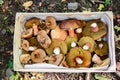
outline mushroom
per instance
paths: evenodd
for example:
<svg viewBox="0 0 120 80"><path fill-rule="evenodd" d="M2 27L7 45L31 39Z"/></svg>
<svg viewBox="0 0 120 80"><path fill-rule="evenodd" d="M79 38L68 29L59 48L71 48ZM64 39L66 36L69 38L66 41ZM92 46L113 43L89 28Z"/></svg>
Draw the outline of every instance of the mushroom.
<svg viewBox="0 0 120 80"><path fill-rule="evenodd" d="M31 28L29 29L28 29L22 32L21 37L24 38L31 38L33 34L33 29Z"/></svg>
<svg viewBox="0 0 120 80"><path fill-rule="evenodd" d="M41 23L41 20L38 18L34 17L29 19L25 22L24 26L27 28L33 28L34 34L35 35L37 35L38 31L38 27Z"/></svg>
<svg viewBox="0 0 120 80"><path fill-rule="evenodd" d="M58 65L59 66L63 59L64 55L63 54L59 54L57 55L53 56L55 55L50 55L56 58L54 59L56 60L50 60L47 62L51 64Z"/></svg>
<svg viewBox="0 0 120 80"><path fill-rule="evenodd" d="M67 67L69 67L66 61L64 59L62 62L62 66Z"/></svg>
<svg viewBox="0 0 120 80"><path fill-rule="evenodd" d="M108 54L108 46L107 42L102 40L102 41L97 42L96 41L97 45L94 51L97 55L102 56L104 56Z"/></svg>
<svg viewBox="0 0 120 80"><path fill-rule="evenodd" d="M31 58L34 63L42 63L43 62L45 57L46 57L46 54L44 50L42 49L36 49L38 50L34 50L31 54Z"/></svg>
<svg viewBox="0 0 120 80"><path fill-rule="evenodd" d="M37 49L37 47L33 46L29 46L28 51L33 51Z"/></svg>
<svg viewBox="0 0 120 80"><path fill-rule="evenodd" d="M22 40L21 44L21 48L26 51L28 51L29 46L29 42L26 40Z"/></svg>
<svg viewBox="0 0 120 80"><path fill-rule="evenodd" d="M33 1L26 1L28 2L23 2L25 3L21 6L24 6L26 10L29 10L29 8L33 3Z"/></svg>
<svg viewBox="0 0 120 80"><path fill-rule="evenodd" d="M66 30L68 30L69 34L70 37L74 37L74 29L75 29L81 26L81 22L79 20L75 19L70 19L62 21L61 25L60 23L60 28Z"/></svg>
<svg viewBox="0 0 120 80"><path fill-rule="evenodd" d="M50 46L51 42L51 40L47 34L44 30L42 30L38 32L37 39L40 44L43 48L48 48Z"/></svg>
<svg viewBox="0 0 120 80"><path fill-rule="evenodd" d="M68 50L67 45L63 40L55 39L53 39L50 46L49 47L45 49L47 53L49 56L55 53L56 54L63 53L61 54L66 54L67 52L67 48ZM57 52L56 50L57 48Z"/></svg>
<svg viewBox="0 0 120 80"><path fill-rule="evenodd" d="M99 67L108 66L110 63L110 58L107 58L103 60L101 64L93 64L93 67Z"/></svg>
<svg viewBox="0 0 120 80"><path fill-rule="evenodd" d="M78 68L81 67L89 67L91 63L91 53L88 51L84 50L80 47L73 47L75 48L71 48L69 52L66 56L66 61L69 67L77 68L76 67Z"/></svg>
<svg viewBox="0 0 120 80"><path fill-rule="evenodd" d="M24 54L20 55L20 62L23 64L25 64L29 62L31 58L30 54Z"/></svg>
<svg viewBox="0 0 120 80"><path fill-rule="evenodd" d="M24 76L24 80L31 80L29 73L25 73Z"/></svg>
<svg viewBox="0 0 120 80"><path fill-rule="evenodd" d="M46 18L46 22L45 22L48 29L54 29L56 26L56 19L52 16L47 16Z"/></svg>
<svg viewBox="0 0 120 80"><path fill-rule="evenodd" d="M64 41L65 40L67 36L67 32L64 30L59 28L59 26L58 26L50 32L52 33L50 34L52 39L59 39Z"/></svg>
<svg viewBox="0 0 120 80"><path fill-rule="evenodd" d="M85 50L89 50L87 51L93 52L96 47L96 43L92 38L87 36L88 37L83 37L79 40L78 45L84 49Z"/></svg>
<svg viewBox="0 0 120 80"><path fill-rule="evenodd" d="M96 40L104 36L104 34L105 36L107 32L107 28L105 23L100 20L91 20L87 22L85 28L84 28L82 33L84 37L85 36L88 36L94 39L95 40Z"/></svg>
<svg viewBox="0 0 120 80"><path fill-rule="evenodd" d="M92 58L92 62L99 64L99 65L102 64L102 59L101 61L100 57L95 54L94 54Z"/></svg>

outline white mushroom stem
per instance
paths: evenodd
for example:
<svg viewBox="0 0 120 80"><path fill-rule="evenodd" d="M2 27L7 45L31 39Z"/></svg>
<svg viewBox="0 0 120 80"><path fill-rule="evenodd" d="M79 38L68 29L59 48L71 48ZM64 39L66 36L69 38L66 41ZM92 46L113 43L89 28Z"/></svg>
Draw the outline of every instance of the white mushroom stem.
<svg viewBox="0 0 120 80"><path fill-rule="evenodd" d="M74 41L72 42L71 43L71 47L76 47L76 43Z"/></svg>
<svg viewBox="0 0 120 80"><path fill-rule="evenodd" d="M96 28L97 26L97 24L96 23L92 23L91 26L92 28Z"/></svg>
<svg viewBox="0 0 120 80"><path fill-rule="evenodd" d="M90 43L86 43L83 47L84 50L88 50L90 47Z"/></svg>
<svg viewBox="0 0 120 80"><path fill-rule="evenodd" d="M61 54L60 53L60 48L59 47L55 47L53 51L55 55Z"/></svg>
<svg viewBox="0 0 120 80"><path fill-rule="evenodd" d="M78 57L75 59L78 64L82 64L83 62L84 61L80 58Z"/></svg>
<svg viewBox="0 0 120 80"><path fill-rule="evenodd" d="M103 38L99 38L98 40L97 38L97 41L101 41L102 39Z"/></svg>
<svg viewBox="0 0 120 80"><path fill-rule="evenodd" d="M76 31L76 33L81 33L82 31L82 29L81 28L77 28Z"/></svg>
<svg viewBox="0 0 120 80"><path fill-rule="evenodd" d="M92 58L92 62L93 62L100 65L101 63L102 65L102 59L101 61L100 57L95 54L94 54Z"/></svg>
<svg viewBox="0 0 120 80"><path fill-rule="evenodd" d="M101 43L98 45L100 49L103 47L103 44Z"/></svg>
<svg viewBox="0 0 120 80"><path fill-rule="evenodd" d="M30 46L28 49L28 51L33 51L37 48L36 47Z"/></svg>
<svg viewBox="0 0 120 80"><path fill-rule="evenodd" d="M97 23L92 23L91 26L93 32L98 32L99 30Z"/></svg>

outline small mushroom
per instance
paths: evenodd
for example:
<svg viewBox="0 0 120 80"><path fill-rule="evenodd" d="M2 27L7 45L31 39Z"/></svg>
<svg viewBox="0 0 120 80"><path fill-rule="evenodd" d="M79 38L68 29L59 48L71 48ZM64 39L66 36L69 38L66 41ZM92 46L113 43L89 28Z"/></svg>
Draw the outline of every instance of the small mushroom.
<svg viewBox="0 0 120 80"><path fill-rule="evenodd" d="M26 51L28 51L29 46L29 42L26 40L22 40L21 44L21 48Z"/></svg>
<svg viewBox="0 0 120 80"><path fill-rule="evenodd" d="M93 38L87 36L85 37L80 38L79 43L78 41L78 45L84 49L85 50L89 50L87 51L93 52L95 49L97 44L96 43L93 39Z"/></svg>
<svg viewBox="0 0 120 80"><path fill-rule="evenodd" d="M31 80L29 73L25 73L24 76L24 80Z"/></svg>
<svg viewBox="0 0 120 80"><path fill-rule="evenodd" d="M31 53L31 58L34 63L42 63L43 62L45 57L46 57L46 55L45 51L41 49L38 49L34 51Z"/></svg>
<svg viewBox="0 0 120 80"><path fill-rule="evenodd" d="M102 40L102 41L97 42L96 41L97 45L94 51L97 55L102 56L104 56L108 54L108 46L107 42Z"/></svg>
<svg viewBox="0 0 120 80"><path fill-rule="evenodd" d="M92 58L92 62L93 62L99 65L102 64L102 59L101 61L100 57L95 54L94 54Z"/></svg>
<svg viewBox="0 0 120 80"><path fill-rule="evenodd" d="M38 32L37 39L40 44L43 48L48 48L50 46L51 42L51 40L47 34L44 30L42 30Z"/></svg>
<svg viewBox="0 0 120 80"><path fill-rule="evenodd" d="M60 23L60 28L66 30L68 30L69 34L70 37L74 37L74 29L75 29L81 26L81 22L79 20L75 19L70 19L62 21L61 25Z"/></svg>
<svg viewBox="0 0 120 80"><path fill-rule="evenodd" d="M59 26L56 27L56 28L51 31L51 37L52 39L56 39L65 40L67 36L67 32L64 30L59 28Z"/></svg>
<svg viewBox="0 0 120 80"><path fill-rule="evenodd" d="M56 19L52 16L47 16L46 18L46 22L45 22L48 29L54 29L56 26Z"/></svg>
<svg viewBox="0 0 120 80"><path fill-rule="evenodd" d="M37 49L37 47L33 46L29 46L28 51L33 51Z"/></svg>
<svg viewBox="0 0 120 80"><path fill-rule="evenodd" d="M49 62L47 62L51 64L58 65L59 66L63 59L64 55L63 54L59 54L54 56L55 58L55 60L49 60ZM52 54L51 56L53 56Z"/></svg>
<svg viewBox="0 0 120 80"><path fill-rule="evenodd" d="M23 64L25 64L29 62L31 58L30 54L24 54L20 55L20 62Z"/></svg>
<svg viewBox="0 0 120 80"><path fill-rule="evenodd" d="M110 63L110 58L107 58L103 60L102 63L103 64L94 64L93 67L99 67L108 66Z"/></svg>
<svg viewBox="0 0 120 80"><path fill-rule="evenodd" d="M33 29L31 28L29 29L28 29L22 32L21 37L24 38L31 38L33 34Z"/></svg>

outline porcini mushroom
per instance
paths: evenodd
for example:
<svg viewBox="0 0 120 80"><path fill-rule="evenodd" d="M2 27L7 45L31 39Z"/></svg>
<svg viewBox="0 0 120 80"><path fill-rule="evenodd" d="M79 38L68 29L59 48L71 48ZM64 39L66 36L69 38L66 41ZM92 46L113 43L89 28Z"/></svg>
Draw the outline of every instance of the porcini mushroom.
<svg viewBox="0 0 120 80"><path fill-rule="evenodd" d="M66 54L67 52L67 44L62 40L57 39L53 39L50 46L49 47L45 49L47 53L49 56L53 54L54 54L54 50L57 48L58 48L60 49L57 49L61 51L57 51L63 54ZM56 54L56 51L55 52ZM58 54L59 53L57 53L57 54Z"/></svg>
<svg viewBox="0 0 120 80"><path fill-rule="evenodd" d="M75 29L81 26L82 25L80 21L76 19L70 19L62 21L61 25L60 23L60 28L66 30L68 30L69 34L70 37L74 37L74 29Z"/></svg>
<svg viewBox="0 0 120 80"><path fill-rule="evenodd" d="M79 40L78 45L84 49L85 50L89 50L87 51L93 52L96 47L96 43L92 38L87 36L88 37L83 37Z"/></svg>
<svg viewBox="0 0 120 80"><path fill-rule="evenodd" d="M31 28L29 29L28 29L22 32L21 37L24 38L31 38L33 34L33 29Z"/></svg>
<svg viewBox="0 0 120 80"><path fill-rule="evenodd" d="M104 34L105 36L107 32L107 28L105 23L100 20L91 20L87 22L85 28L84 27L82 34L84 35L82 36L87 36L91 37L95 40L96 40L104 36Z"/></svg>
<svg viewBox="0 0 120 80"><path fill-rule="evenodd" d="M48 29L54 29L56 26L56 19L52 16L48 16L47 15L46 20L45 22Z"/></svg>
<svg viewBox="0 0 120 80"><path fill-rule="evenodd" d="M51 34L50 34L52 39L59 39L64 41L65 40L67 36L67 32L64 30L59 28L59 27L58 25L55 29L51 30Z"/></svg>
<svg viewBox="0 0 120 80"><path fill-rule="evenodd" d="M92 58L92 62L93 62L100 65L101 63L102 65L102 59L101 61L100 57L95 54L94 54Z"/></svg>
<svg viewBox="0 0 120 80"><path fill-rule="evenodd" d="M97 42L96 41L97 45L94 51L97 55L102 56L104 56L108 54L108 46L107 42L102 40L102 41Z"/></svg>
<svg viewBox="0 0 120 80"><path fill-rule="evenodd" d="M43 48L48 48L50 46L51 42L51 40L47 34L44 30L42 30L38 32L37 39L40 44Z"/></svg>
<svg viewBox="0 0 120 80"><path fill-rule="evenodd" d="M91 63L91 53L88 51L84 50L80 47L73 47L75 48L71 48L70 51L66 56L66 61L69 67L79 68L80 67L89 67Z"/></svg>
<svg viewBox="0 0 120 80"><path fill-rule="evenodd" d="M29 62L31 58L30 54L24 54L20 55L20 62L23 64L25 64Z"/></svg>
<svg viewBox="0 0 120 80"><path fill-rule="evenodd" d="M34 50L31 54L31 58L34 63L42 63L43 62L45 57L46 57L46 54L44 50L42 49L36 49L38 50Z"/></svg>
<svg viewBox="0 0 120 80"><path fill-rule="evenodd" d="M29 19L25 22L24 26L27 28L33 28L34 34L35 35L37 35L38 31L38 27L41 23L41 20L38 18L34 17Z"/></svg>
<svg viewBox="0 0 120 80"><path fill-rule="evenodd" d="M26 40L22 40L21 43L21 48L26 51L28 51L29 46L29 42Z"/></svg>

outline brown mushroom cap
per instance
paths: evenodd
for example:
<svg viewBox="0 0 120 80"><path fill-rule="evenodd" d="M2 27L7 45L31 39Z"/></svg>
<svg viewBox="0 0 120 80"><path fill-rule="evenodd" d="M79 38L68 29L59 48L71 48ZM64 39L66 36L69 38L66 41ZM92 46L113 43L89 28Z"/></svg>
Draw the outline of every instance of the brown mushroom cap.
<svg viewBox="0 0 120 80"><path fill-rule="evenodd" d="M28 51L29 46L29 42L26 40L22 40L21 44L21 48L26 51Z"/></svg>
<svg viewBox="0 0 120 80"><path fill-rule="evenodd" d="M25 22L24 26L27 28L32 28L33 24L38 25L36 26L40 25L40 19L35 17L29 19Z"/></svg>
<svg viewBox="0 0 120 80"><path fill-rule="evenodd" d="M65 40L67 36L67 32L64 30L59 28L59 26L56 27L56 28L51 31L51 37L52 39L56 39Z"/></svg>
<svg viewBox="0 0 120 80"><path fill-rule="evenodd" d="M33 29L31 28L29 29L28 29L22 32L21 37L24 38L31 38L33 34Z"/></svg>
<svg viewBox="0 0 120 80"><path fill-rule="evenodd" d="M20 62L23 64L29 63L28 62L31 58L30 54L23 54L21 55L20 56Z"/></svg>
<svg viewBox="0 0 120 80"><path fill-rule="evenodd" d="M37 39L40 44L43 48L48 48L50 46L51 42L51 40L47 34L44 30L42 30L38 32Z"/></svg>
<svg viewBox="0 0 120 80"><path fill-rule="evenodd" d="M55 57L56 60L50 60L48 63L56 65L60 65L61 61L62 62L64 55L63 54L59 54L54 56L52 54L51 56Z"/></svg>
<svg viewBox="0 0 120 80"><path fill-rule="evenodd" d="M46 25L48 29L54 29L56 26L56 19L52 16L47 16L46 19Z"/></svg>
<svg viewBox="0 0 120 80"><path fill-rule="evenodd" d="M62 21L61 25L60 23L60 28L66 30L74 29L80 27L81 26L81 22L79 20L75 19L70 19Z"/></svg>
<svg viewBox="0 0 120 80"><path fill-rule="evenodd" d="M46 55L45 51L41 49L38 49L34 51L31 53L31 58L33 62L38 63L42 63L43 62L45 57L46 57Z"/></svg>

